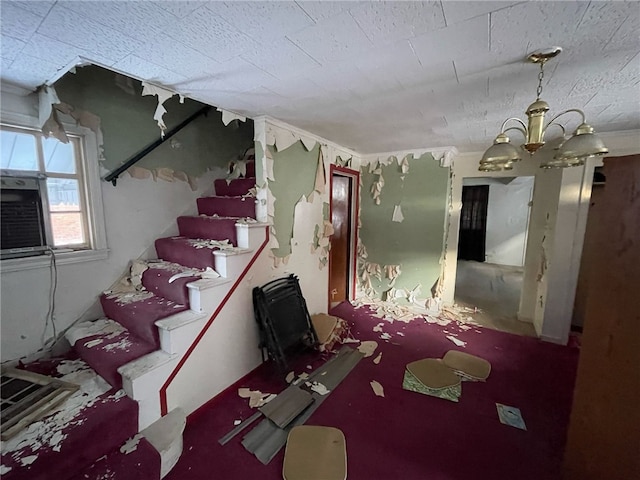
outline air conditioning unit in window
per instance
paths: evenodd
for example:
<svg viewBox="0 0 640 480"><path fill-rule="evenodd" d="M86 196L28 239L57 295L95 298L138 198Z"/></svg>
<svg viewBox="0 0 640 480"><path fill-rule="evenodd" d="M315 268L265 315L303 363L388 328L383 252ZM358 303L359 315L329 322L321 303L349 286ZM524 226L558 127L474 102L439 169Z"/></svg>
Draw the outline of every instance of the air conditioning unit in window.
<svg viewBox="0 0 640 480"><path fill-rule="evenodd" d="M0 176L0 225L1 229L0 246L0 259L15 258L43 254L48 248L43 206L43 197L46 193L46 179L35 177L20 177Z"/></svg>

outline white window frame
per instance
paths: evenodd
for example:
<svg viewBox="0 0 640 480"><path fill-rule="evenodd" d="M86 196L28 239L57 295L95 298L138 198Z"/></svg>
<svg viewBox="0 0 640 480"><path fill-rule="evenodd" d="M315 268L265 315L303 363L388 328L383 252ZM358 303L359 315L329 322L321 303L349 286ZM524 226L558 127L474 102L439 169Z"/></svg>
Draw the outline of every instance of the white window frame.
<svg viewBox="0 0 640 480"><path fill-rule="evenodd" d="M88 128L71 123L69 117L62 115L64 128L67 133L80 137L81 149L81 164L83 183L80 188L84 189L86 204L86 229L89 247L84 246L80 249L68 248L53 248L57 264L62 265L104 259L108 257L108 253L102 196L102 181L100 177L99 158L99 149L96 134ZM35 256L0 260L0 267L3 272L7 272L38 268L49 268L51 260L48 255ZM19 113L3 112L1 119L2 124L10 127L34 130L41 130L36 117Z"/></svg>

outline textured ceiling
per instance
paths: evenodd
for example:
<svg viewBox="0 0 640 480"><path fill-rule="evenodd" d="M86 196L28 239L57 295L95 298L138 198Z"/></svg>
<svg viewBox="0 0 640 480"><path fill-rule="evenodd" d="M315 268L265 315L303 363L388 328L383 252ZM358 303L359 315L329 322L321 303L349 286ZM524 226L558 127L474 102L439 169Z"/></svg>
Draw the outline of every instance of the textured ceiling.
<svg viewBox="0 0 640 480"><path fill-rule="evenodd" d="M265 113L365 154L421 147L455 146L463 152L489 145L506 116L524 117L524 110L535 98L538 67L524 62L526 55L534 50L560 44L565 52L547 65L543 96L554 114L568 108L582 108L598 132L640 129L640 4L636 2L455 2L301 2L105 1L0 1L2 80L32 89L51 79L79 57L129 75L161 84L195 99L253 117ZM576 127L578 117L569 116L568 128Z"/></svg>

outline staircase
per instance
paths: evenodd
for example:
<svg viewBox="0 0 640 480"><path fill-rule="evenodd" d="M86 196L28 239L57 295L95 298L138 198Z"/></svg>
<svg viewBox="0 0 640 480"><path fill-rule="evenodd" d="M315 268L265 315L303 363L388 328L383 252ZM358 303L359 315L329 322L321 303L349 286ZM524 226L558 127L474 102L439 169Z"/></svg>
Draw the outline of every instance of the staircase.
<svg viewBox="0 0 640 480"><path fill-rule="evenodd" d="M65 334L79 358L108 383L106 395L118 401L94 402L91 407L108 405L116 414L101 410L81 413L88 418L103 417L105 433L91 421L79 421L74 431L65 431L59 448L51 449L31 463L25 464L23 458L29 451L10 457L3 452L3 480L47 478L51 471L47 464L55 465L55 478L70 479L127 478L126 471L141 461L150 468L143 478L161 478L172 468L181 454L185 414L179 407L170 412L161 411L161 391L173 377L192 347L200 338L222 306L265 245L268 237L267 226L256 221L256 200L251 191L256 186L254 162L242 163L244 178L215 180L216 196L197 199L198 216L181 216L177 220L179 235L154 241L158 259L134 262L127 286L104 292L100 299L105 318L78 324ZM69 461L68 452L84 449L84 453ZM67 452L64 459L56 453ZM119 471L123 472L121 477L112 476ZM114 421L122 427L113 429ZM92 445L88 450L83 445ZM134 449L125 447L134 444Z"/></svg>

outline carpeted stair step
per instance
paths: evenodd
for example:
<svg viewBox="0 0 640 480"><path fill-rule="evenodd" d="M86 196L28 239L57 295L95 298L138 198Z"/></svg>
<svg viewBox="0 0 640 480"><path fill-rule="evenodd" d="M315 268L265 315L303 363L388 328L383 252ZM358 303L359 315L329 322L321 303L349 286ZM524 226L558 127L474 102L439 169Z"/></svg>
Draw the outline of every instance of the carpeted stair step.
<svg viewBox="0 0 640 480"><path fill-rule="evenodd" d="M246 195L250 190L256 186L256 179L252 177L242 178L232 180L228 182L226 179L218 179L214 181L215 192L217 196L231 196L233 197Z"/></svg>
<svg viewBox="0 0 640 480"><path fill-rule="evenodd" d="M180 236L196 239L204 239L223 240L228 239L231 244L237 245L237 239L236 224L238 218L206 216L180 216L177 220Z"/></svg>
<svg viewBox="0 0 640 480"><path fill-rule="evenodd" d="M142 479L147 480L161 480L161 462L160 455L147 439L138 433L108 454L99 458L94 463L73 476L70 480Z"/></svg>
<svg viewBox="0 0 640 480"><path fill-rule="evenodd" d="M188 284L201 278L198 274L200 270L192 268L176 263L158 260L146 262L150 267L142 274L142 283L146 289L156 295L183 305L189 305ZM176 278L170 283L169 281L176 275L189 275Z"/></svg>
<svg viewBox="0 0 640 480"><path fill-rule="evenodd" d="M255 177L255 161L254 160L246 162L246 167L245 178Z"/></svg>
<svg viewBox="0 0 640 480"><path fill-rule="evenodd" d="M162 297L157 296L147 290L133 293L103 293L100 298L101 304L105 315L121 324L130 332L145 342L154 345L156 350L160 348L159 333L154 321L156 321L188 309L187 305L177 303Z"/></svg>
<svg viewBox="0 0 640 480"><path fill-rule="evenodd" d="M122 378L116 369L157 349L155 345L140 339L133 335L117 322L109 319L100 319L93 322L83 322L67 332L66 337L82 359L112 386L118 389L122 387Z"/></svg>
<svg viewBox="0 0 640 480"><path fill-rule="evenodd" d="M98 459L121 445L138 432L138 404L126 396L122 390L113 389L81 360L62 361L58 369L61 373L56 376L65 381L82 386L49 414L18 433L15 437L3 443L1 462L3 466L2 480L34 480L67 479L86 468ZM119 478L134 478L124 476Z"/></svg>
<svg viewBox="0 0 640 480"><path fill-rule="evenodd" d="M158 257L164 260L193 268L204 269L208 267L215 268L213 252L221 247L215 245L216 242L204 239L192 239L184 237L168 237L155 240L155 248Z"/></svg>
<svg viewBox="0 0 640 480"><path fill-rule="evenodd" d="M241 197L216 196L212 197L203 197L197 199L198 213L202 215L207 215L211 216L215 215L223 217L243 217L256 218L256 203L254 197Z"/></svg>

